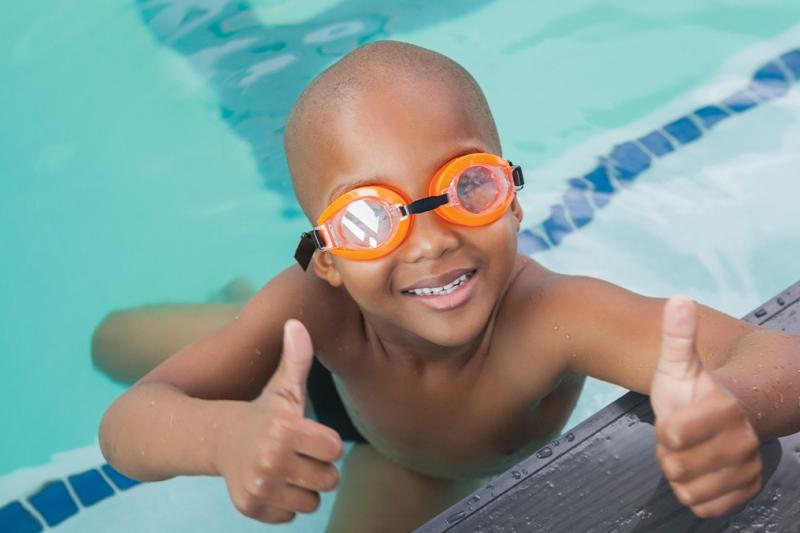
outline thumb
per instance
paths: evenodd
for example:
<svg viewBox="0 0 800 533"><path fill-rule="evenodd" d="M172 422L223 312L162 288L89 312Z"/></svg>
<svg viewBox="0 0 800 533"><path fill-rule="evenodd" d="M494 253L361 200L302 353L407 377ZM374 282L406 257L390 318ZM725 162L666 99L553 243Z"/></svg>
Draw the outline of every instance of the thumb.
<svg viewBox="0 0 800 533"><path fill-rule="evenodd" d="M281 397L288 401L302 417L304 411L306 392L306 383L313 360L313 352L311 339L304 325L296 319L289 319L284 326L284 332L283 352L277 369L265 387L264 392L268 392Z"/></svg>
<svg viewBox="0 0 800 533"><path fill-rule="evenodd" d="M704 369L696 350L697 315L696 304L685 295L677 295L670 298L664 305L662 321L662 334L661 351L651 389L651 399L656 409L655 400L662 398L670 404L684 404L690 402L695 397L697 381Z"/></svg>

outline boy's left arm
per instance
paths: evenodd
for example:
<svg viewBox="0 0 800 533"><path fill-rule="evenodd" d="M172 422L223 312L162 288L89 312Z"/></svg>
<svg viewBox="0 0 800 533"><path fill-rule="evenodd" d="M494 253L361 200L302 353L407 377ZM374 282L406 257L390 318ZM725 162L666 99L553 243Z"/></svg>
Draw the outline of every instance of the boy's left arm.
<svg viewBox="0 0 800 533"><path fill-rule="evenodd" d="M577 276L565 276L546 290L559 298L544 298L556 304L547 309L564 334L563 352L571 370L611 382L650 396L656 419L657 454L660 464L678 499L700 517L722 516L752 498L761 488L761 463L758 451L759 442L800 430L800 337L759 328L682 297L667 300L642 296L597 279Z"/></svg>

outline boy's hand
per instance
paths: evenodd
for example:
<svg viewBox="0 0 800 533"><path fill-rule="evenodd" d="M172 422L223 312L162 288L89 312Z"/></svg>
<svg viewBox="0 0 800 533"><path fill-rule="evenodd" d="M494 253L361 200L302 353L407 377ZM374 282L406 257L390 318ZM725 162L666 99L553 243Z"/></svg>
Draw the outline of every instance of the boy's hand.
<svg viewBox="0 0 800 533"><path fill-rule="evenodd" d="M656 416L657 455L662 469L678 500L689 507L697 516L706 518L724 515L752 498L761 488L761 459L758 452L759 440L744 410L732 393L716 381L710 372L705 370L695 348L697 323L695 303L683 295L671 298L665 305L662 324L662 343L661 354L651 387L651 403Z"/></svg>
<svg viewBox="0 0 800 533"><path fill-rule="evenodd" d="M333 463L341 456L343 444L336 431L304 417L306 382L313 358L311 340L305 328L298 320L288 320L284 327L284 350L278 367L258 398L226 414L225 434L220 435L215 462L220 473L224 476L232 502L242 514L263 522L276 523L291 521L297 512L313 512L318 507L320 500L319 492L333 489L338 481L338 471Z"/></svg>

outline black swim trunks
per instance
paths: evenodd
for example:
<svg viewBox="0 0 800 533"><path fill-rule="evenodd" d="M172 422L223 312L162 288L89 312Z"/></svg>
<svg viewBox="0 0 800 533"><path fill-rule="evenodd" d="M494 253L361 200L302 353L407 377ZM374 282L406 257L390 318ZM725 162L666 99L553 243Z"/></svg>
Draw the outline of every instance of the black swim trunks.
<svg viewBox="0 0 800 533"><path fill-rule="evenodd" d="M367 442L355 427L346 411L333 381L330 371L321 364L315 356L313 361L307 383L310 400L318 422L330 427L338 432L343 441L350 441L360 443Z"/></svg>

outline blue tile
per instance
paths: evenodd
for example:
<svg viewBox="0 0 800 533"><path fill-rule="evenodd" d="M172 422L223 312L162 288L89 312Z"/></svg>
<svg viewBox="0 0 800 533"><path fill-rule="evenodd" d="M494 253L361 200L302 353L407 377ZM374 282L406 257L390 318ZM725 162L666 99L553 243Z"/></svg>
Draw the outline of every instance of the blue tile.
<svg viewBox="0 0 800 533"><path fill-rule="evenodd" d="M0 530L4 533L36 533L43 530L42 526L27 509L25 509L19 501L13 501L0 509Z"/></svg>
<svg viewBox="0 0 800 533"><path fill-rule="evenodd" d="M587 191L589 191L591 188L588 182L581 178L570 178L568 181L571 189L577 189Z"/></svg>
<svg viewBox="0 0 800 533"><path fill-rule="evenodd" d="M98 470L94 469L82 473L73 475L68 477L70 483L84 506L90 506L114 493L113 489L104 479Z"/></svg>
<svg viewBox="0 0 800 533"><path fill-rule="evenodd" d="M584 176L584 179L593 185L594 189L593 197L595 205L598 207L603 207L610 201L610 197L614 192L614 188L611 183L607 170L604 164L601 164L592 171Z"/></svg>
<svg viewBox="0 0 800 533"><path fill-rule="evenodd" d="M766 100L778 97L783 95L789 90L791 83L786 77L784 73L775 62L770 62L760 68L754 75L749 87L752 91L758 95L761 99Z"/></svg>
<svg viewBox="0 0 800 533"><path fill-rule="evenodd" d="M721 108L713 105L705 106L694 111L694 115L698 117L703 123L706 128L709 129L716 125L719 122L730 116L728 113Z"/></svg>
<svg viewBox="0 0 800 533"><path fill-rule="evenodd" d="M573 179L569 181L571 186L564 194L564 203L571 218L577 228L581 228L590 222L593 217L593 208L590 203L587 194L588 184L582 180L578 179Z"/></svg>
<svg viewBox="0 0 800 533"><path fill-rule="evenodd" d="M800 79L800 49L796 49L779 56L784 65L794 74L795 78Z"/></svg>
<svg viewBox="0 0 800 533"><path fill-rule="evenodd" d="M660 157L674 151L674 149L670 141L663 134L656 130L638 139L638 141L648 149L653 154Z"/></svg>
<svg viewBox="0 0 800 533"><path fill-rule="evenodd" d="M65 483L61 479L47 483L39 492L28 498L30 502L46 521L48 526L55 526L70 516L77 513L78 509L77 505L69 493Z"/></svg>
<svg viewBox="0 0 800 533"><path fill-rule="evenodd" d="M122 474L108 464L103 464L101 467L103 471L116 486L118 489L125 490L140 483L139 481L132 479Z"/></svg>
<svg viewBox="0 0 800 533"><path fill-rule="evenodd" d="M665 125L663 129L674 138L682 144L687 144L696 140L702 136L702 133L698 127L688 117L683 117L666 125Z"/></svg>
<svg viewBox="0 0 800 533"><path fill-rule="evenodd" d="M541 237L528 229L523 229L518 235L518 251L523 254L530 255L540 251L549 249L550 245Z"/></svg>
<svg viewBox="0 0 800 533"><path fill-rule="evenodd" d="M650 157L640 148L632 142L629 141L615 146L610 155L610 159L613 161L616 172L616 178L624 185L629 185L638 174L650 167Z"/></svg>
<svg viewBox="0 0 800 533"><path fill-rule="evenodd" d="M733 94L722 101L722 104L726 105L728 108L737 113L743 112L753 108L759 103L749 95L744 89Z"/></svg>
<svg viewBox="0 0 800 533"><path fill-rule="evenodd" d="M551 242L557 246L563 239L565 235L573 231L573 229L569 223L565 213L564 205L553 205L551 208L551 215L549 218L542 222L542 226Z"/></svg>

